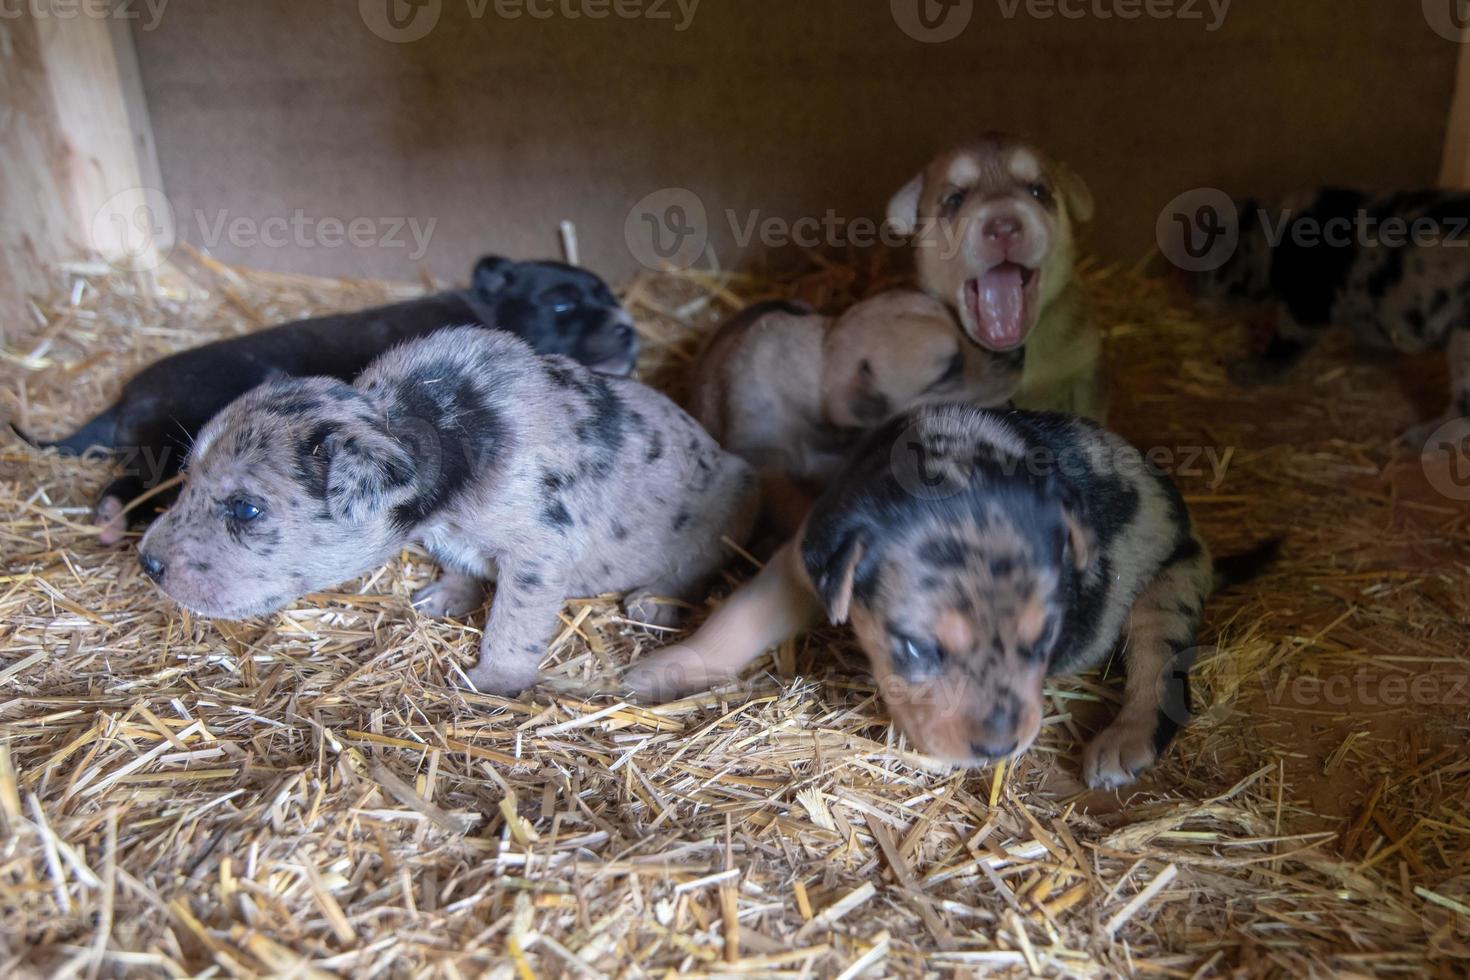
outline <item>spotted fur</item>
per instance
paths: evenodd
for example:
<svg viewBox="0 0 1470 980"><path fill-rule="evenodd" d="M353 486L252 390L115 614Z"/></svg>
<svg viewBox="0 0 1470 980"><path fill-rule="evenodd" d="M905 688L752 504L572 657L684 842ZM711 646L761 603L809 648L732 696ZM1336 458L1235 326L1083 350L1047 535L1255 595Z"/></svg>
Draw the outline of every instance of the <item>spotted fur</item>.
<svg viewBox="0 0 1470 980"><path fill-rule="evenodd" d="M150 530L140 546L143 566L176 601L206 616L235 619L268 613L309 592L333 586L379 566L410 542L423 544L446 569L442 578L414 598L423 610L458 617L479 608L487 579L499 576L478 664L467 676L479 689L509 694L531 684L566 597L629 591L630 610L664 623L676 607L653 602L657 596L692 599L726 556L722 536L741 543L749 531L758 492L749 466L723 451L671 402L635 381L600 376L563 357L539 357L524 343L507 335L461 327L404 345L372 364L353 386L328 378L283 379L265 384L233 403L202 431L190 459L188 484L176 504ZM650 439L661 432L677 436L686 452L649 458Z"/></svg>

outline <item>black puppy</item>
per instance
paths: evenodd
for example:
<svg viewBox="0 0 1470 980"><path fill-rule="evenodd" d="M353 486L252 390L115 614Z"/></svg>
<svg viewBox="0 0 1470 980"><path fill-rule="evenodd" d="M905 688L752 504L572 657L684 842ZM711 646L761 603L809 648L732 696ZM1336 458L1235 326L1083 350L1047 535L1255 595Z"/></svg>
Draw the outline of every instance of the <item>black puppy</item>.
<svg viewBox="0 0 1470 980"><path fill-rule="evenodd" d="M604 282L593 273L557 262L517 262L490 256L476 264L470 289L450 291L384 307L287 323L243 336L220 340L167 357L144 369L125 385L116 403L69 436L53 442L37 442L16 428L17 434L33 445L76 456L96 448L120 459L124 472L105 487L94 510L94 522L103 526L102 543L116 543L126 526L125 504L178 473L197 433L221 409L265 380L283 376L331 376L350 382L372 361L396 345L450 326L475 325L506 330L526 340L538 353L566 355L602 373L621 376L631 373L639 350L631 319ZM133 524L146 524L157 513L154 505L127 513ZM160 495L149 504L164 504L176 494Z"/></svg>

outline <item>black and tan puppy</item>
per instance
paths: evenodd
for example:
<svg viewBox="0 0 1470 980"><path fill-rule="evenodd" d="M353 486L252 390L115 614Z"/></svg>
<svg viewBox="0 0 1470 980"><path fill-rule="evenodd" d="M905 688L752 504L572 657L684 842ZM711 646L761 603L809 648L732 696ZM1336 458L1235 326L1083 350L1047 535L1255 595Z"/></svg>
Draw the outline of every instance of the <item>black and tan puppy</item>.
<svg viewBox="0 0 1470 980"><path fill-rule="evenodd" d="M625 591L631 617L667 625L678 612L659 598L692 599L726 559L725 536L739 544L751 530L758 494L754 472L743 461L722 451L697 423L662 395L632 380L600 375L559 356L539 357L522 341L502 332L457 327L402 345L373 363L352 385L330 378L285 379L266 383L234 402L204 427L189 457L188 480L178 502L150 527L139 548L142 569L179 603L207 617L238 619L274 612L300 596L367 573L417 541L445 567L444 576L415 596L415 605L432 614L460 616L479 608L490 578L497 582L478 664L467 676L482 692L513 693L532 683L567 597Z"/></svg>
<svg viewBox="0 0 1470 980"><path fill-rule="evenodd" d="M1026 349L1025 373L1015 404L1027 409L1064 411L1101 419L1100 371L1101 336L1088 320L1084 296L1075 276L1075 227L1093 219L1094 200L1086 185L1071 169L1033 144L1011 135L991 134L939 155L893 197L888 210L889 224L912 238L919 286L957 312L966 334L978 345L994 352Z"/></svg>
<svg viewBox="0 0 1470 980"><path fill-rule="evenodd" d="M1022 352L995 355L967 343L945 305L921 292L895 289L860 302L835 319L817 315L804 305L781 301L758 304L734 315L719 328L694 367L692 413L724 447L757 466L763 473L795 483L794 492L815 494L825 487L861 434L900 412L926 403L947 400L999 406L1013 396L1021 379ZM797 519L784 529L789 536L805 509L800 507Z"/></svg>
<svg viewBox="0 0 1470 980"><path fill-rule="evenodd" d="M1235 202L1239 242L1223 267L1189 277L1192 287L1202 296L1270 308L1275 318L1260 359L1233 372L1240 381L1274 381L1292 367L1331 326L1348 328L1365 347L1409 353L1447 348L1453 389L1446 415L1404 433L1405 440L1418 448L1436 427L1453 418L1470 418L1470 193L1434 190L1378 196L1357 190L1328 188L1269 205L1251 198Z"/></svg>
<svg viewBox="0 0 1470 980"><path fill-rule="evenodd" d="M477 264L470 289L445 292L390 306L299 321L183 351L154 363L126 383L116 403L63 440L32 443L76 456L95 448L119 457L124 473L104 489L94 511L105 544L117 542L127 525L122 513L127 503L177 473L197 433L219 410L263 381L278 376L329 376L349 381L392 346L448 326L476 324L508 331L529 342L539 353L567 355L600 372L623 376L633 371L639 344L630 319L603 281L587 271L555 262L516 262L488 256ZM147 523L165 498L129 513L134 524Z"/></svg>
<svg viewBox="0 0 1470 980"><path fill-rule="evenodd" d="M765 650L823 618L852 624L894 719L920 750L953 764L980 765L1023 752L1037 736L1044 713L1043 679L1096 666L1122 643L1128 676L1119 716L1085 748L1084 776L1091 787L1123 786L1155 761L1187 715L1187 673L1203 604L1215 585L1210 559L1177 488L1126 442L1089 421L1053 414L946 405L926 408L894 419L869 435L815 506L803 529L748 586L735 594L692 637L635 666L627 683L644 696L663 697L725 681Z"/></svg>

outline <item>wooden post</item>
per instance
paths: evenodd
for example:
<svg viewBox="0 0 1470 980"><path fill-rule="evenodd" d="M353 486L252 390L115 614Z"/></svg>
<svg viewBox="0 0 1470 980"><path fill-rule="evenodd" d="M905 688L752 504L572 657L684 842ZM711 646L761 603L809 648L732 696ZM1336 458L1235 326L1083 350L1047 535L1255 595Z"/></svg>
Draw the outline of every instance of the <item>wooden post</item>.
<svg viewBox="0 0 1470 980"><path fill-rule="evenodd" d="M28 10L16 18L0 20L0 211L6 216L0 224L0 342L13 335L29 315L27 296L48 294L55 285L51 274L57 262L93 256L135 271L149 285L159 260L158 240L171 240L171 215L161 213L153 222L135 205L140 201L163 202L157 159L127 22L113 17L36 17Z"/></svg>
<svg viewBox="0 0 1470 980"><path fill-rule="evenodd" d="M1470 189L1470 42L1461 45L1457 66L1456 82L1448 120L1440 180L1442 187Z"/></svg>

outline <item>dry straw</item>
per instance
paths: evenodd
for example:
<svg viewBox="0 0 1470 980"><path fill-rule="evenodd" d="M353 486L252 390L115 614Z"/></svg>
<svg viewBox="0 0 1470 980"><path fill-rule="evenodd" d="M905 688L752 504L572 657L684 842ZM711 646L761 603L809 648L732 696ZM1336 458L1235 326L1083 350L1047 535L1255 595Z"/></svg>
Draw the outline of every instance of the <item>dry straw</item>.
<svg viewBox="0 0 1470 980"><path fill-rule="evenodd" d="M966 974L1221 976L1465 975L1469 942L1470 758L1467 754L1470 506L1430 491L1417 457L1387 451L1387 438L1437 402L1443 374L1430 360L1401 369L1334 347L1314 355L1288 385L1245 392L1225 379L1244 342L1237 324L1184 311L1160 284L1125 269L1088 271L1109 336L1116 425L1143 446L1168 448L1207 537L1223 553L1289 531L1284 561L1257 584L1211 603L1195 699L1202 715L1155 772L1120 798L1078 786L1079 745L1116 700L1116 682L1094 676L1057 683L1044 736L1022 761L993 771L945 772L912 753L890 727L848 634L826 629L774 653L739 687L650 708L605 693L608 674L669 637L625 621L609 597L571 602L540 689L517 701L461 694L452 683L475 652L478 625L418 618L406 599L435 569L418 554L262 622L204 623L176 609L139 574L131 550L98 547L85 511L107 468L5 445L0 488L0 973L7 975L590 976L665 973L819 976ZM161 298L100 267L67 269L64 290L9 335L1 411L40 434L59 434L105 403L128 374L165 351L310 313L374 304L419 290L248 273L188 254L165 272ZM878 267L826 263L804 278L760 281L723 274L643 275L625 291L649 350L642 376L675 388L703 333L737 302L762 295L800 295L830 309L889 282ZM1204 448L1229 461L1215 481Z"/></svg>

